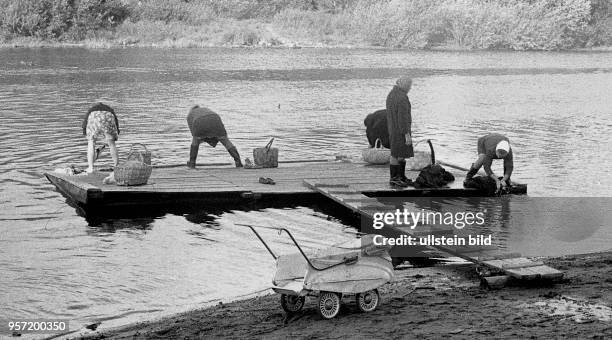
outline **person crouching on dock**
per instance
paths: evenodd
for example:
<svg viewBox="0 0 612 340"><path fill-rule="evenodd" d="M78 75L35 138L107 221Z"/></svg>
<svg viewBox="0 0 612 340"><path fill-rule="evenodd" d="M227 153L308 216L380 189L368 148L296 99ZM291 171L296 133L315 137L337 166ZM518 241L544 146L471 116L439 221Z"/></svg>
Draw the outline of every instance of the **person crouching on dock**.
<svg viewBox="0 0 612 340"><path fill-rule="evenodd" d="M87 155L88 167L86 171L90 173L94 171L94 162L97 157L95 147L96 139L104 137L110 148L110 152L112 157L114 166L118 166L118 154L115 142L117 141L119 133L119 125L117 117L114 111L111 107L100 102L91 107L87 112L82 123L83 133L88 139Z"/></svg>
<svg viewBox="0 0 612 340"><path fill-rule="evenodd" d="M214 147L220 142L234 159L236 168L243 166L237 149L229 139L223 123L218 114L207 108L197 106L191 108L187 117L187 122L192 135L192 143L191 143L189 160L186 165L193 170L196 165L196 160L201 142L205 142Z"/></svg>
<svg viewBox="0 0 612 340"><path fill-rule="evenodd" d="M412 84L412 80L407 77L403 77L397 80L396 84L388 95L386 100L387 124L391 152L390 163L390 179L389 184L394 187L405 187L409 185L409 181L405 175L405 171L406 163L405 158L409 158L414 156L411 132L412 119L411 118L411 104L407 95L411 88Z"/></svg>
<svg viewBox="0 0 612 340"><path fill-rule="evenodd" d="M498 133L491 133L479 138L477 144L478 158L472 165L466 176L466 180L471 179L483 165L485 171L488 176L495 180L496 184L497 190L504 189L512 184L511 183L510 179L513 169L513 153L508 138ZM493 172L491 168L493 158L494 159L503 159L504 174L501 180Z"/></svg>

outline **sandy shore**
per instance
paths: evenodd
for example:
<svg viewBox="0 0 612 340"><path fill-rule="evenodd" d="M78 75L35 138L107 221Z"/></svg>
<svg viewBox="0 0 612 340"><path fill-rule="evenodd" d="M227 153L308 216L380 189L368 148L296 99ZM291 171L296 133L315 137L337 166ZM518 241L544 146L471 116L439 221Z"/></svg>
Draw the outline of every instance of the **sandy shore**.
<svg viewBox="0 0 612 340"><path fill-rule="evenodd" d="M564 280L553 285L511 285L499 290L486 290L479 287L479 280L472 265L449 265L424 268L403 267L396 271L396 281L381 288L383 303L376 311L366 314L358 312L353 301L346 300L340 315L332 320L320 320L315 311L314 299L310 300L299 314L287 317L280 307L278 295L269 295L193 311L152 322L140 323L113 330L99 330L85 336L89 339L149 339L249 338L283 339L290 337L317 339L356 337L375 338L436 338L449 337L460 339L485 338L564 338L603 339L612 337L612 252L599 254L543 259L546 264L566 272Z"/></svg>

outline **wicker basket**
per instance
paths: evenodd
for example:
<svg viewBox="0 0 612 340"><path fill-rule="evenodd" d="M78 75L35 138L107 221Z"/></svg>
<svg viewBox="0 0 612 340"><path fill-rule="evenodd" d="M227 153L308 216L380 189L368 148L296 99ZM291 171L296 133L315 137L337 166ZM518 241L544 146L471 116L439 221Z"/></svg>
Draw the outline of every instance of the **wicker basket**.
<svg viewBox="0 0 612 340"><path fill-rule="evenodd" d="M128 186L142 185L146 184L152 172L152 168L150 164L151 160L151 154L143 144L136 143L132 145L126 162L119 164L114 171L114 175L117 185ZM134 145L139 145L143 147L145 151L138 151L135 149Z"/></svg>
<svg viewBox="0 0 612 340"><path fill-rule="evenodd" d="M421 170L427 166L431 164L431 153L424 151L414 151L414 157L408 158L405 159L406 163L406 170Z"/></svg>
<svg viewBox="0 0 612 340"><path fill-rule="evenodd" d="M253 151L253 157L255 165L266 168L273 168L278 167L278 152L279 152L278 148L272 148L271 146L275 138L272 138L265 147L261 148L255 148Z"/></svg>
<svg viewBox="0 0 612 340"><path fill-rule="evenodd" d="M362 154L363 160L368 163L373 164L385 164L389 163L390 155L390 150L386 148L382 147L382 143L381 143L380 139L377 139L373 148L363 149Z"/></svg>
<svg viewBox="0 0 612 340"><path fill-rule="evenodd" d="M144 163L148 165L151 165L151 152L147 149L145 145L140 143L133 143L131 147L130 151L128 154L127 160L133 159L140 160ZM140 147L141 151L136 150L137 148L135 147ZM139 154L142 156L142 159L136 155Z"/></svg>
<svg viewBox="0 0 612 340"><path fill-rule="evenodd" d="M435 154L431 140L427 139L428 140L423 140L428 143L430 151L414 151L414 157L408 158L406 160L406 170L412 170L419 171L423 169L427 166L435 163Z"/></svg>

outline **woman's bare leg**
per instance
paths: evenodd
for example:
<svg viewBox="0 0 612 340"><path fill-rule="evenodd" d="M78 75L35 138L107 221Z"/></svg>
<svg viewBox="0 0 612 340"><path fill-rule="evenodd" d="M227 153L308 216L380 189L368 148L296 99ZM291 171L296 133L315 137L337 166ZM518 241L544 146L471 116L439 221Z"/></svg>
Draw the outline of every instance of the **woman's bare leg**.
<svg viewBox="0 0 612 340"><path fill-rule="evenodd" d="M189 160L187 163L188 168L193 169L195 169L196 165L197 155L198 157L199 146L201 142L201 141L198 137L192 136L192 141L190 147L190 151Z"/></svg>
<svg viewBox="0 0 612 340"><path fill-rule="evenodd" d="M94 170L93 163L94 165L94 159L95 149L94 151L95 145L95 139L88 139L87 153L87 157L88 167L86 171L88 173L92 173Z"/></svg>
<svg viewBox="0 0 612 340"><path fill-rule="evenodd" d="M113 160L113 165L116 166L118 165L118 160L119 162L118 156L118 152L115 141L113 138L108 138L107 141L108 144L110 149L111 156Z"/></svg>
<svg viewBox="0 0 612 340"><path fill-rule="evenodd" d="M229 139L228 137L223 137L219 138L219 140L226 149L230 155L231 155L235 162L235 166L238 167L243 167L240 156L237 149Z"/></svg>

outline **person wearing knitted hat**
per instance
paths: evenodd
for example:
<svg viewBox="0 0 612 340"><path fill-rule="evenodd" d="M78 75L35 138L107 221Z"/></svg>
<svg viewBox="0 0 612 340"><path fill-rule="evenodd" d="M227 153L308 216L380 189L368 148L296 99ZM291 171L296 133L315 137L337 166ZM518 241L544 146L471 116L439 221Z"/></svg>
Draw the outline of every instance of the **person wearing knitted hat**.
<svg viewBox="0 0 612 340"><path fill-rule="evenodd" d="M509 139L505 136L498 133L490 133L478 139L477 147L478 153L478 158L472 165L466 176L466 180L471 179L483 165L485 171L488 176L495 180L497 189L504 188L511 185L510 179L513 169L513 154ZM492 171L491 167L493 159L504 159L504 174L501 179Z"/></svg>
<svg viewBox="0 0 612 340"><path fill-rule="evenodd" d="M414 152L412 142L411 127L412 123L411 114L411 104L407 95L411 88L412 84L412 79L407 77L403 77L398 79L395 85L388 95L386 100L387 122L391 155L390 160L390 178L389 185L396 187L405 187L409 185L409 181L405 174L406 158L414 157Z"/></svg>

